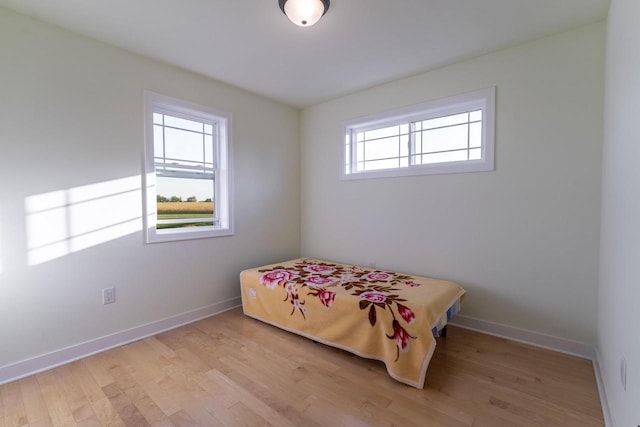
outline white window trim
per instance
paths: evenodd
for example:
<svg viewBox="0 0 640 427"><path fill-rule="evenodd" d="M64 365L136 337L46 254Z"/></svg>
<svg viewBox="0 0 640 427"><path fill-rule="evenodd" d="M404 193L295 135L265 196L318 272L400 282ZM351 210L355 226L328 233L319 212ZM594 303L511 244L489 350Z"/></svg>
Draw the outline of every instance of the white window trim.
<svg viewBox="0 0 640 427"><path fill-rule="evenodd" d="M233 221L232 137L231 139L232 118L229 113L144 90L144 138L143 213L145 236L146 243L153 243L215 237L234 235ZM217 124L218 139L216 157L218 164L214 182L216 186L215 195L216 208L218 215L219 225L210 227L178 228L157 230L156 226L158 222L157 211L156 173L154 155L153 113L156 108L170 114L183 114L209 121L214 118Z"/></svg>
<svg viewBox="0 0 640 427"><path fill-rule="evenodd" d="M341 158L341 180L351 180L422 175L494 171L495 122L495 99L496 87L483 89L381 113L350 120L343 124L343 137L340 142ZM424 120L468 111L470 109L482 109L482 128L481 159L416 165L410 165L406 167L347 173L345 169L347 165L346 146L352 146L350 140L353 132L392 126L402 122L409 122L417 120Z"/></svg>

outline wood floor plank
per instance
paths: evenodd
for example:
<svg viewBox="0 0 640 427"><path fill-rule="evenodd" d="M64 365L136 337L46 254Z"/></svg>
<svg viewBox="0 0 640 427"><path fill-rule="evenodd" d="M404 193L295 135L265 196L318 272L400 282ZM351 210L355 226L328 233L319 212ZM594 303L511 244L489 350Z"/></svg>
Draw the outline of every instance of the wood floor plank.
<svg viewBox="0 0 640 427"><path fill-rule="evenodd" d="M18 381L21 391L22 398L26 413L28 424L31 426L39 424L44 425L51 423L47 407L42 395L39 384L35 376L31 376Z"/></svg>
<svg viewBox="0 0 640 427"><path fill-rule="evenodd" d="M26 426L28 422L26 411L23 402L22 395L19 383L15 382L0 388L0 393L3 404L3 415L4 423L8 426Z"/></svg>
<svg viewBox="0 0 640 427"><path fill-rule="evenodd" d="M226 408L220 407L214 397L202 397L202 398L184 403L185 411L196 423L191 425L203 426L235 426L236 424L233 414Z"/></svg>
<svg viewBox="0 0 640 427"><path fill-rule="evenodd" d="M85 364L91 373L97 385L101 388L113 383L114 381L109 371L111 367L118 363L112 359L112 352L107 351L102 353L97 354L84 359Z"/></svg>
<svg viewBox="0 0 640 427"><path fill-rule="evenodd" d="M107 426L122 427L127 425L120 416L113 405L110 399L106 396L91 403L96 415L102 426Z"/></svg>
<svg viewBox="0 0 640 427"><path fill-rule="evenodd" d="M155 426L160 425L173 425L165 414L156 404L148 394L143 383L138 382L133 375L135 372L135 368L127 363L127 357L124 349L121 348L115 353L120 361L121 359L123 364L115 366L110 369L110 375L114 378L116 386L125 394L127 398L135 407L148 423Z"/></svg>
<svg viewBox="0 0 640 427"><path fill-rule="evenodd" d="M65 365L54 371L56 381L63 394L66 401L72 413L74 419L77 423L96 418L96 415L93 410L91 403L74 375L74 368L70 365Z"/></svg>
<svg viewBox="0 0 640 427"><path fill-rule="evenodd" d="M236 358L229 357L221 360L230 368L226 375L230 377L235 382L240 384L261 400L283 414L302 413L308 406L303 399L311 393L298 387L292 387L292 376L273 375L273 371L270 371L269 367L261 369L258 363L250 361L243 361ZM314 423L310 420L305 420L309 425Z"/></svg>
<svg viewBox="0 0 640 427"><path fill-rule="evenodd" d="M437 338L437 347L428 370L425 389L409 387L390 378L381 362L363 359L338 349L319 344L244 316L239 308L18 381L0 386L0 427L32 426L262 426L423 426L494 427L501 426L600 427L604 425L593 369L590 361L450 326L447 339Z"/></svg>
<svg viewBox="0 0 640 427"><path fill-rule="evenodd" d="M193 379L207 392L196 399L189 398L181 403L186 413L192 418L197 421L196 425L218 425L233 426L237 425L234 414L229 409L238 402L238 396L234 391L219 382L207 372L196 374Z"/></svg>
<svg viewBox="0 0 640 427"><path fill-rule="evenodd" d="M71 363L72 364L67 365L71 374L78 385L82 390L88 401L95 402L104 398L104 395L101 388L96 381L87 366L84 360Z"/></svg>
<svg viewBox="0 0 640 427"><path fill-rule="evenodd" d="M165 345L159 341L156 336L152 336L141 341L152 349L154 353L164 358L165 360L174 358L176 356L175 352Z"/></svg>
<svg viewBox="0 0 640 427"><path fill-rule="evenodd" d="M74 362L67 366L76 383L80 387L90 404L96 419L90 417L77 424L91 425L95 424L100 425L107 425L120 426L125 424L117 413L117 412L96 381L88 367L85 360Z"/></svg>
<svg viewBox="0 0 640 427"><path fill-rule="evenodd" d="M251 407L254 412L270 423L276 426L287 427L294 427L294 424L290 422L287 418L280 414L275 410L260 400L255 397L248 391L228 377L216 370L210 370L206 375L216 383L222 385L226 390L230 390L236 399L235 403L242 402Z"/></svg>
<svg viewBox="0 0 640 427"><path fill-rule="evenodd" d="M72 416L72 412L64 396L64 393L56 381L56 370L41 373L36 375L39 385L53 425L56 426L76 426L77 424Z"/></svg>
<svg viewBox="0 0 640 427"><path fill-rule="evenodd" d="M273 425L259 415L255 413L252 409L240 401L231 407L230 409L232 413L236 418L237 423L239 426L254 427L272 427Z"/></svg>
<svg viewBox="0 0 640 427"><path fill-rule="evenodd" d="M5 427L6 425L5 421L5 417L8 411L7 410L4 404L3 397L2 398L3 392L3 390L0 390L0 427Z"/></svg>
<svg viewBox="0 0 640 427"><path fill-rule="evenodd" d="M336 426L351 426L355 427L376 426L388 426L389 424L374 420L364 420L358 415L348 409L341 408L339 411L334 402L325 399L319 396L312 395L305 399L309 404L304 413L309 417L318 420L322 425L327 427ZM440 425L434 424L433 427L440 427Z"/></svg>
<svg viewBox="0 0 640 427"><path fill-rule="evenodd" d="M180 427L190 427L196 425L196 421L192 418L189 415L183 408L181 410L173 414L169 417L171 421L175 426Z"/></svg>
<svg viewBox="0 0 640 427"><path fill-rule="evenodd" d="M117 412L119 416L126 425L133 426L139 426L144 427L150 425L135 405L132 400L123 390L119 388L117 384L113 383L103 387L103 391Z"/></svg>

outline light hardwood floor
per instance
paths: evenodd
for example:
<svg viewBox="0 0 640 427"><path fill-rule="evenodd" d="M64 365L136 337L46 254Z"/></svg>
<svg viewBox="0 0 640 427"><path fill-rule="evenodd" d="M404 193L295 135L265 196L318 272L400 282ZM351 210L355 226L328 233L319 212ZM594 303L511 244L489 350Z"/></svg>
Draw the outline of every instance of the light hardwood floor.
<svg viewBox="0 0 640 427"><path fill-rule="evenodd" d="M0 387L0 427L57 425L70 426L346 426L603 426L603 420L591 362L577 358L453 327L445 339L438 338L438 346L428 370L425 390L419 390L396 382L388 376L382 363L363 359L286 332L243 316L239 308L225 313L54 369Z"/></svg>

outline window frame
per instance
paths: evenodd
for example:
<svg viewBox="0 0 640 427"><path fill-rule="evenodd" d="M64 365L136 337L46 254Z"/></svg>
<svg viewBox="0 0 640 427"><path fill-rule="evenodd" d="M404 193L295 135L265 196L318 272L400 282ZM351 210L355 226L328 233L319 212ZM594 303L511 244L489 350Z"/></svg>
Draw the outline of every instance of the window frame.
<svg viewBox="0 0 640 427"><path fill-rule="evenodd" d="M494 155L495 143L495 98L496 86L479 90L367 116L346 121L343 126L343 138L341 142L341 168L340 179L345 180L354 180L403 176L460 173L492 171L495 169ZM472 160L453 161L425 164L413 164L409 159L408 166L364 171L356 171L356 142L353 137L358 132L366 131L407 124L410 130L412 122L439 118L482 109L481 154L480 159ZM413 142L410 135L408 145L408 155L411 160Z"/></svg>
<svg viewBox="0 0 640 427"><path fill-rule="evenodd" d="M155 243L227 236L234 235L233 222L232 149L231 129L232 125L231 114L208 107L145 90L144 95L144 151L143 214L145 243ZM159 222L157 212L156 160L154 140L154 116L155 112L175 117L213 125L213 152L214 168L212 180L214 186L213 195L214 211L213 226L184 227L157 229ZM181 178L179 171L176 178Z"/></svg>

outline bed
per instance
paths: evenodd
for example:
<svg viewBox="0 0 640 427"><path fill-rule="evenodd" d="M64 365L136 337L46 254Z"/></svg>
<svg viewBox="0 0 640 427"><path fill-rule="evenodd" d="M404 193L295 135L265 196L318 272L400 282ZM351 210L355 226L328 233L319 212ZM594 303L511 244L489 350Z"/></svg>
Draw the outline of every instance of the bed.
<svg viewBox="0 0 640 427"><path fill-rule="evenodd" d="M435 338L459 309L465 293L464 289L453 282L313 259L301 258L285 262L246 270L240 274L243 311L245 315L322 343L345 350L363 357L383 361L391 378L417 388L423 388L427 368L436 346Z"/></svg>

